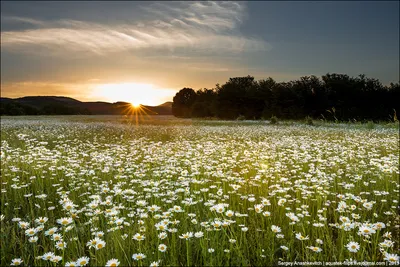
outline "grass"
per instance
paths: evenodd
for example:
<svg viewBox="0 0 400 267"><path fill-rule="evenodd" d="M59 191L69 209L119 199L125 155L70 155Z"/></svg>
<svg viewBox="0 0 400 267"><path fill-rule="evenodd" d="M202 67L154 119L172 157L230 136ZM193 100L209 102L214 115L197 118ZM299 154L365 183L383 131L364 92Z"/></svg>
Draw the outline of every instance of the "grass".
<svg viewBox="0 0 400 267"><path fill-rule="evenodd" d="M398 125L374 124L332 124L316 121L311 125L290 121L280 121L278 126L261 121L209 121L182 119L161 116L135 122L120 116L52 116L46 117L3 117L1 121L1 265L7 265L20 257L25 265L44 266L64 265L75 262L82 257L89 257L89 265L102 266L114 258L122 265L146 266L150 265L181 266L195 265L218 266L258 266L275 265L280 261L395 261L398 254L399 226L398 204L399 192L399 138ZM57 236L46 235L47 231L55 226L67 248L57 249ZM96 249L86 245L96 237L105 242L105 247ZM357 252L352 252L345 246L354 241L360 246ZM37 241L33 242L25 231L34 228ZM56 221L64 217L72 219L70 224L63 226ZM51 256L49 261L41 259L49 251L63 258ZM144 253L144 259L132 259L133 254ZM145 236L141 242L132 238L137 234ZM45 223L34 222L41 217L49 218ZM163 243L167 248L163 253L157 248ZM273 226L278 226L280 231L272 232ZM299 233L306 239L300 240Z"/></svg>

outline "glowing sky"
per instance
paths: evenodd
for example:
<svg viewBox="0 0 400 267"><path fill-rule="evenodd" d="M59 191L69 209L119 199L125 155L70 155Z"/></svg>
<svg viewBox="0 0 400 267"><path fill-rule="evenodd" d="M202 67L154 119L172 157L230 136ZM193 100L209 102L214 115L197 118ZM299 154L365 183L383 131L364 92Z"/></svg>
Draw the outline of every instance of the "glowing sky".
<svg viewBox="0 0 400 267"><path fill-rule="evenodd" d="M1 1L1 97L19 97L29 95L63 95L85 101L94 100L139 102L143 104L156 105L168 101L183 87L202 88L212 88L217 83L224 83L230 77L252 75L259 79L271 76L278 81L285 81L312 74L321 75L331 72L344 73L354 76L363 73L370 77L378 78L385 84L399 81L399 2L371 2L288 2L129 2L7 2Z"/></svg>

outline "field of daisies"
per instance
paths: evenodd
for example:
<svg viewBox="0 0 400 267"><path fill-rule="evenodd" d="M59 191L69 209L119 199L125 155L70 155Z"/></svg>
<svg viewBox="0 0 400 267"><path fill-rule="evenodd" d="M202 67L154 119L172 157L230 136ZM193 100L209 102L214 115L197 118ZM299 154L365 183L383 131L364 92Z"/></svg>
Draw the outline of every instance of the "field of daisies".
<svg viewBox="0 0 400 267"><path fill-rule="evenodd" d="M312 126L296 123L272 125L267 122L234 122L183 120L159 117L137 123L125 118L109 116L81 116L57 117L37 117L1 118L1 265L61 266L270 266L285 262L383 262L387 264L398 264L400 232L399 200L399 125L394 127L339 124L320 124Z"/></svg>

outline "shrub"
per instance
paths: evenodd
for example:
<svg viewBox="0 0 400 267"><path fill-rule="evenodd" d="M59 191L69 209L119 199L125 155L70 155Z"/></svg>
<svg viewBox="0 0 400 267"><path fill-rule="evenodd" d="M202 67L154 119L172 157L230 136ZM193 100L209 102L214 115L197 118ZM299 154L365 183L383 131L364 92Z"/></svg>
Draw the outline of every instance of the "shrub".
<svg viewBox="0 0 400 267"><path fill-rule="evenodd" d="M270 124L278 124L278 118L276 116L272 116L270 119Z"/></svg>

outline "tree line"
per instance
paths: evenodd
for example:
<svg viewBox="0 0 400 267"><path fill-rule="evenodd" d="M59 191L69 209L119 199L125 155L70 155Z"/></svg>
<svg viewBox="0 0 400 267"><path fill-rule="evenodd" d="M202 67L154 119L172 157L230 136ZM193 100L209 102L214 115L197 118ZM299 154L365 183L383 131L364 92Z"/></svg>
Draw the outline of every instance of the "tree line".
<svg viewBox="0 0 400 267"><path fill-rule="evenodd" d="M395 112L399 110L400 88L399 83L392 83L385 87L378 79L368 78L363 74L356 77L351 77L345 74L328 73L320 78L313 75L301 77L297 80L286 82L276 82L273 78L269 78L256 81L253 76L231 78L223 85L217 84L215 88L210 89L204 88L196 91L191 88L183 88L173 97L172 112L175 117L196 117L200 118L209 117L214 117L222 119L267 119L274 117L285 119L301 119L308 118L341 121L355 120L360 121L372 120L376 121L387 120L398 120Z"/></svg>

